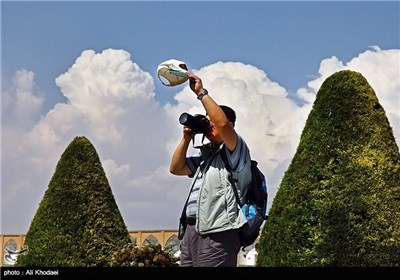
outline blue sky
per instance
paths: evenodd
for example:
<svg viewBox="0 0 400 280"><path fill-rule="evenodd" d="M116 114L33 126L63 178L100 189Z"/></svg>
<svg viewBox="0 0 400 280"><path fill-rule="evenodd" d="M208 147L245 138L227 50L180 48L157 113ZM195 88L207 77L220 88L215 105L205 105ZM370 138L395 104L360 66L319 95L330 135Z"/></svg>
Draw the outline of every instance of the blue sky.
<svg viewBox="0 0 400 280"><path fill-rule="evenodd" d="M170 156L182 133L177 118L183 110L195 113L203 110L186 85L166 87L159 82L156 73L158 64L171 58L185 61L188 67L202 76L205 86L215 98L234 107L238 113L238 130L246 139L255 158L259 161L270 181L270 206L282 176L294 154L304 124L319 86L327 76L341 69L348 68L363 73L376 91L386 111L399 144L399 97L400 5L398 1L358 1L352 2L302 1L284 2L262 1L203 1L133 1L111 2L102 1L38 2L1 1L2 120L2 233L25 233L42 198L62 152L76 135L86 135L95 146L103 163L118 205L129 229L175 228L189 188L188 178L173 177L168 171ZM21 201L27 206L22 212L19 207ZM273 141L267 135L275 135Z"/></svg>
<svg viewBox="0 0 400 280"><path fill-rule="evenodd" d="M205 1L201 2L183 1L174 2L164 1L132 1L116 2L100 1L34 2L3 2L2 54L3 74L6 78L12 76L16 70L24 68L35 72L38 87L49 93L48 106L62 96L54 81L57 75L66 71L84 49L92 49L98 52L108 48L123 49L129 52L142 69L154 75L157 64L169 58L178 58L186 62L192 68L196 69L218 61L239 61L253 65L267 71L269 77L291 91L303 86L316 75L321 59L334 55L345 62L372 45L378 44L381 49L397 48L399 44L399 2L327 2L303 1L287 2L257 1L250 3L243 1L230 2L222 1ZM157 98L162 102L173 100L166 89L160 84L156 82Z"/></svg>

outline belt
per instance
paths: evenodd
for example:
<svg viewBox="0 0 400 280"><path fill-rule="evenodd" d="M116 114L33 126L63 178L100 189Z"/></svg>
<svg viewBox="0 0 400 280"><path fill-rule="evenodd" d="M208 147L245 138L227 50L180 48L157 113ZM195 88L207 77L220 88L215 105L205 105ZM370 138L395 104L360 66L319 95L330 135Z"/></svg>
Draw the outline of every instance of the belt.
<svg viewBox="0 0 400 280"><path fill-rule="evenodd" d="M188 217L187 220L187 224L190 225L195 225L196 223L196 217L190 216L192 217Z"/></svg>

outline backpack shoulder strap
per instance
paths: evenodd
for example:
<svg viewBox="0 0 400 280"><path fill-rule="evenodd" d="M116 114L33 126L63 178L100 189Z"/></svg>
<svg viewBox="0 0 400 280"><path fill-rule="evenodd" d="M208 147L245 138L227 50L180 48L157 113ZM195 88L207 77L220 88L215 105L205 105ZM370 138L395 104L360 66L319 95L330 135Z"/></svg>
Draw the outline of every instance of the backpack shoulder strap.
<svg viewBox="0 0 400 280"><path fill-rule="evenodd" d="M225 146L224 144L223 147L221 149L222 151L220 152L222 160L223 160L225 167L227 170L229 174L228 175L228 179L234 192L235 198L240 207L244 206L243 205L240 200L237 189L236 185L236 181L233 176L232 169L227 158Z"/></svg>

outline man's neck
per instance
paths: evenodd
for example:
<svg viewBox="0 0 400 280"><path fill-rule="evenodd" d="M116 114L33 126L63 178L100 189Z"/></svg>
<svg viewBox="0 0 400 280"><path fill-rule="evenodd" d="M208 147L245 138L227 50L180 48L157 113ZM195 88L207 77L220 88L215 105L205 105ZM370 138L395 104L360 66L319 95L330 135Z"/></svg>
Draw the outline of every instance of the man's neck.
<svg viewBox="0 0 400 280"><path fill-rule="evenodd" d="M211 147L212 149L216 149L220 147L223 142L224 141L222 141L217 143L215 142L211 142Z"/></svg>

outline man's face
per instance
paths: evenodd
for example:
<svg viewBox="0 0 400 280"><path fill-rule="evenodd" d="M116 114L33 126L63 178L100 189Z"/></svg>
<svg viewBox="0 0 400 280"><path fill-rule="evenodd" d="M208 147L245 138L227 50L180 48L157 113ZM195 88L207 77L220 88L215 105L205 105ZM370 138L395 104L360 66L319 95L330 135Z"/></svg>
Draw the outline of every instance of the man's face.
<svg viewBox="0 0 400 280"><path fill-rule="evenodd" d="M206 117L210 122L210 130L205 134L206 138L210 140L211 142L215 143L219 143L221 142L221 138L219 132L216 128L212 121L210 119L208 115Z"/></svg>

